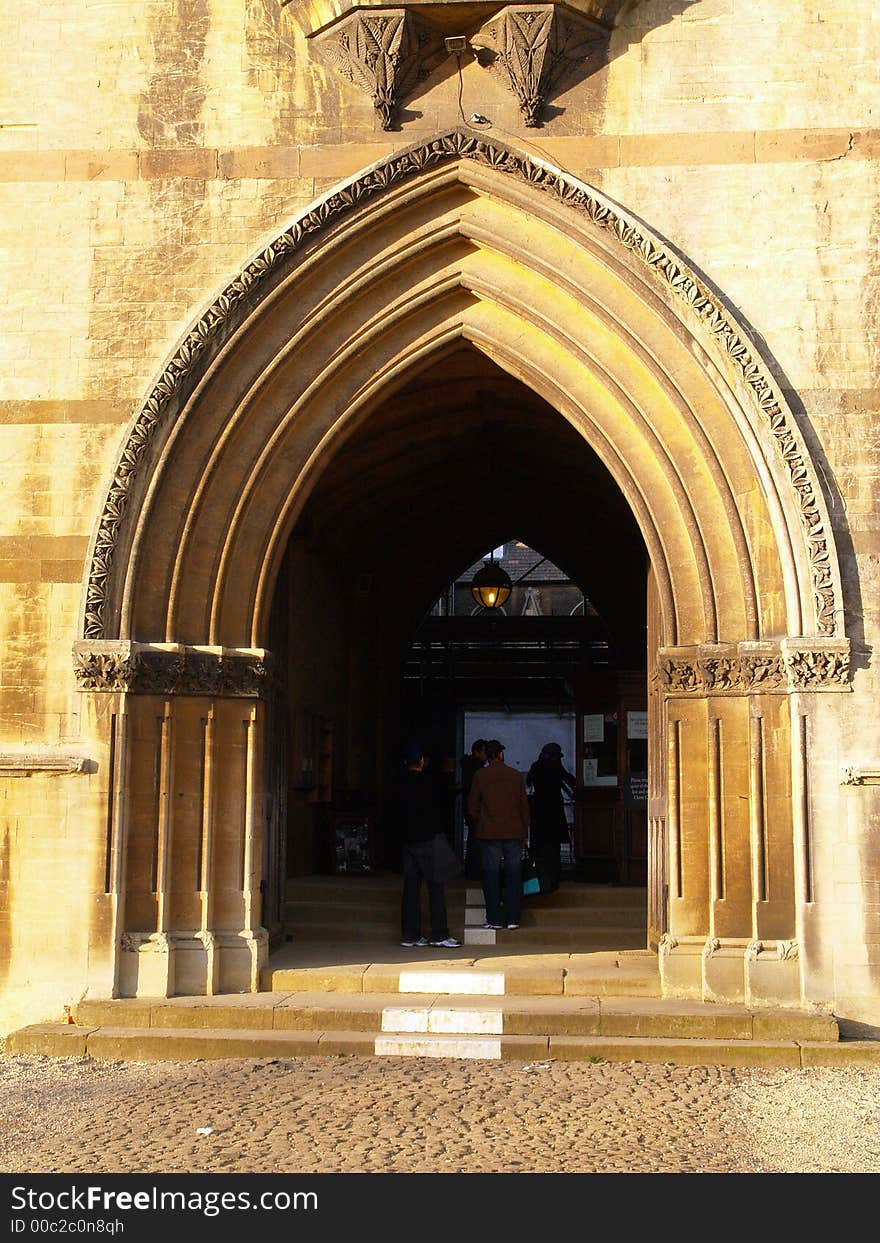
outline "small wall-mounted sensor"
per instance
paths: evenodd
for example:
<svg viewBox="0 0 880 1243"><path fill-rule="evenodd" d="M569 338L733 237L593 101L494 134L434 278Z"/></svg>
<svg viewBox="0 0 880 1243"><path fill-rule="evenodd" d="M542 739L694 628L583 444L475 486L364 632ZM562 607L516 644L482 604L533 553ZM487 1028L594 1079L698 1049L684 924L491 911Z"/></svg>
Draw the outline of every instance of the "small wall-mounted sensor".
<svg viewBox="0 0 880 1243"><path fill-rule="evenodd" d="M445 45L447 52L454 53L459 53L465 51L467 47L467 40L465 36L453 36L445 38Z"/></svg>

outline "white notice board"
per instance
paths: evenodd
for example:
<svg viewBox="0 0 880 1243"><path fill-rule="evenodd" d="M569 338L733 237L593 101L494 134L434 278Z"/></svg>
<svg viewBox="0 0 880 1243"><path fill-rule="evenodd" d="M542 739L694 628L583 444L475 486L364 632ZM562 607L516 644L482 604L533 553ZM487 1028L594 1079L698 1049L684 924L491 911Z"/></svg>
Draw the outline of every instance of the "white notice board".
<svg viewBox="0 0 880 1243"><path fill-rule="evenodd" d="M647 711L627 711L627 739L647 739L648 733Z"/></svg>

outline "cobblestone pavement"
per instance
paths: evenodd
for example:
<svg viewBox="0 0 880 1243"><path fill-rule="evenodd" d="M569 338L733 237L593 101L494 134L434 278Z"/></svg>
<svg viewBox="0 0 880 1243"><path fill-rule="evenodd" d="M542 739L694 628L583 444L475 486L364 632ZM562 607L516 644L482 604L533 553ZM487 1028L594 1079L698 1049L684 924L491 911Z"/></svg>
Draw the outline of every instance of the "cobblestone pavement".
<svg viewBox="0 0 880 1243"><path fill-rule="evenodd" d="M345 1057L316 1059L132 1063L0 1056L0 1169L5 1172L154 1173L503 1172L880 1172L880 1069L779 1070L702 1068L632 1063L494 1062Z"/></svg>

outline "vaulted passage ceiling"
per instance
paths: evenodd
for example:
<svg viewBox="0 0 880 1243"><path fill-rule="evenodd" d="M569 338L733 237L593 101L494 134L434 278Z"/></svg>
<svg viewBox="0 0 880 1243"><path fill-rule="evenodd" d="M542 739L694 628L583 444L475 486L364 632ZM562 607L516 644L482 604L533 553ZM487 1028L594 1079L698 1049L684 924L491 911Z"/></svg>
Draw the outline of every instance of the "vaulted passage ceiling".
<svg viewBox="0 0 880 1243"><path fill-rule="evenodd" d="M647 563L645 547L630 509L614 481L581 436L546 402L474 349L463 345L404 385L339 448L314 491L298 529L353 581L365 571L384 584L383 595L390 599L403 575L413 604L413 626L446 585L490 547L516 536L564 568L593 602L619 646L641 656L644 643L644 586Z"/></svg>

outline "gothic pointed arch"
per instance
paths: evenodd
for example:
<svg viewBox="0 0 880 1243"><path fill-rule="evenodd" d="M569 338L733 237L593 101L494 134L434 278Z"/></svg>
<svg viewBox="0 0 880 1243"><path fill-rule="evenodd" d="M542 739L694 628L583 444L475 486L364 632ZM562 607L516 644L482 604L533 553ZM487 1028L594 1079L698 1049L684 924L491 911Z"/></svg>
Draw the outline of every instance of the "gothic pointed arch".
<svg viewBox="0 0 880 1243"><path fill-rule="evenodd" d="M671 247L603 194L530 154L459 128L397 152L326 194L259 250L201 314L164 366L128 432L97 526L88 569L78 670L81 685L98 685L106 672L94 644L137 643L261 650L274 579L287 537L328 455L343 451L347 437L395 387L464 339L537 392L583 435L612 474L636 515L654 567L667 648L809 639L832 646L830 678L846 676L841 580L833 538L813 463L769 367L732 312Z"/></svg>

